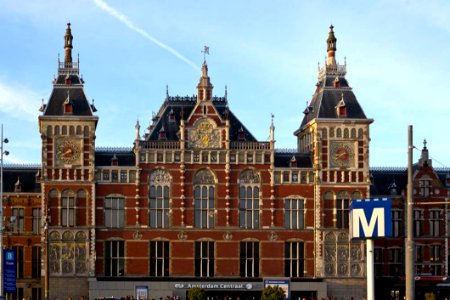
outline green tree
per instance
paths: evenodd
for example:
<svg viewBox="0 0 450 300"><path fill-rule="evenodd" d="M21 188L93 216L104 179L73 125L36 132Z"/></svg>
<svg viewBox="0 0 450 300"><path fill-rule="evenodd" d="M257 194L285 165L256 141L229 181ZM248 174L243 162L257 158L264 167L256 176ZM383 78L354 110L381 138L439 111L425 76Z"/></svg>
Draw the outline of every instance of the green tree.
<svg viewBox="0 0 450 300"><path fill-rule="evenodd" d="M286 298L285 291L280 287L276 285L277 286L267 286L263 289L262 293L261 300L281 300Z"/></svg>
<svg viewBox="0 0 450 300"><path fill-rule="evenodd" d="M189 288L188 296L190 300L206 300L206 291L203 289L198 287L194 287L190 289Z"/></svg>

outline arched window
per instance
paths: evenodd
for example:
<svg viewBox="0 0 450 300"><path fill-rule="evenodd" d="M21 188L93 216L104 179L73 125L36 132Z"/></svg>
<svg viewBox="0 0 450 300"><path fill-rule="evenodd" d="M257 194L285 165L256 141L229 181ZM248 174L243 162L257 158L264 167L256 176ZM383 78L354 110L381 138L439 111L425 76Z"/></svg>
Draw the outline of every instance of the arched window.
<svg viewBox="0 0 450 300"><path fill-rule="evenodd" d="M195 176L194 181L194 224L196 228L214 228L215 204L215 176L210 170L204 169L198 172Z"/></svg>
<svg viewBox="0 0 450 300"><path fill-rule="evenodd" d="M150 177L149 207L150 213L149 220L150 218L150 227L155 228L167 228L169 225L170 188L171 180L170 174L167 171L160 169L153 171Z"/></svg>
<svg viewBox="0 0 450 300"><path fill-rule="evenodd" d="M76 225L75 206L75 195L73 191L69 190L65 190L62 194L61 199L61 216L60 220L61 222L61 226L70 227L74 226Z"/></svg>
<svg viewBox="0 0 450 300"><path fill-rule="evenodd" d="M340 192L337 194L336 201L336 228L342 229L347 228L349 228L349 211L350 197L348 193L346 192Z"/></svg>
<svg viewBox="0 0 450 300"><path fill-rule="evenodd" d="M284 208L285 208L284 212L284 216L285 228L290 229L304 229L305 225L305 200L301 197L296 196L292 196L285 199Z"/></svg>
<svg viewBox="0 0 450 300"><path fill-rule="evenodd" d="M214 277L214 248L215 244L214 241L203 240L201 241L196 241L194 245L195 245L195 277Z"/></svg>
<svg viewBox="0 0 450 300"><path fill-rule="evenodd" d="M244 171L240 174L239 181L239 222L241 228L252 229L259 228L259 200L260 180L260 176L253 170L249 169Z"/></svg>
<svg viewBox="0 0 450 300"><path fill-rule="evenodd" d="M104 208L104 222L105 227L112 228L120 228L124 227L125 219L125 200L123 196L119 195L112 195L105 197Z"/></svg>

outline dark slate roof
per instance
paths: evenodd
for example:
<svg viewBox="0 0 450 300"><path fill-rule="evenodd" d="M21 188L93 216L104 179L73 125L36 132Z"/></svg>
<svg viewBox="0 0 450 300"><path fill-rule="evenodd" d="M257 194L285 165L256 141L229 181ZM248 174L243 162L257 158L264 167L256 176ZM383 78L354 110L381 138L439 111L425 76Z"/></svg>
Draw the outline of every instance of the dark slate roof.
<svg viewBox="0 0 450 300"><path fill-rule="evenodd" d="M306 112L301 124L301 128L307 124L311 120L315 118L320 119L340 119L344 118L349 119L367 119L365 114L351 88L349 87L348 82L343 76L339 76L339 87L334 88L334 83L336 76L327 75L317 83L317 87L308 107L305 111ZM347 109L347 117L338 117L336 107L342 98L342 95Z"/></svg>
<svg viewBox="0 0 450 300"><path fill-rule="evenodd" d="M159 132L163 126L166 133L166 140L173 141L178 141L179 139L178 132L182 115L185 121L189 116L197 103L197 98L195 95L183 97L181 96L167 97L160 109L158 114L152 118L152 123L149 127L149 133L143 138L147 141L157 141L159 138ZM236 116L229 110L226 97L213 97L212 102L218 113L222 119L226 119L227 113L230 124L230 141L237 141L239 131L242 127L246 141L256 142L257 140ZM170 115L173 114L175 120L171 121Z"/></svg>
<svg viewBox="0 0 450 300"><path fill-rule="evenodd" d="M312 168L312 164L311 155L306 153L283 152L282 152L277 150L275 154L275 167L285 168L289 168L291 166L290 162L291 162L292 157L295 157L297 164L296 168Z"/></svg>
<svg viewBox="0 0 450 300"><path fill-rule="evenodd" d="M392 195L391 190L392 184L395 184L395 188L397 193L393 195L399 195L407 189L407 181L408 179L407 168L393 168L386 167L382 168L370 168L371 184L371 197L380 197ZM439 178L443 185L449 187L448 183L446 182L448 174L450 176L450 168L435 168L434 170L437 174ZM413 167L413 175L418 166L416 163Z"/></svg>
<svg viewBox="0 0 450 300"><path fill-rule="evenodd" d="M103 166L112 166L112 160L114 156L118 159L118 166L135 166L135 156L132 148L95 148L95 163L96 167Z"/></svg>
<svg viewBox="0 0 450 300"><path fill-rule="evenodd" d="M91 107L89 104L82 85L73 85L55 85L52 92L47 105L43 113L44 116L68 116L64 112L64 103L69 95L69 98L73 106L73 111L72 115L77 116L92 116L93 114Z"/></svg>
<svg viewBox="0 0 450 300"><path fill-rule="evenodd" d="M370 171L371 184L370 191L371 197L377 198L378 197L383 197L391 195L391 189L393 184L395 184L397 193L394 195L400 195L402 191L406 190L407 180L407 168L372 168Z"/></svg>
<svg viewBox="0 0 450 300"><path fill-rule="evenodd" d="M40 166L36 165L36 166L9 165L5 165L3 169L3 177L4 181L3 186L3 191L7 193L10 192L14 192L16 182L19 180L21 184L21 191L25 193L38 193L42 190L40 184L37 180L37 175L40 171Z"/></svg>

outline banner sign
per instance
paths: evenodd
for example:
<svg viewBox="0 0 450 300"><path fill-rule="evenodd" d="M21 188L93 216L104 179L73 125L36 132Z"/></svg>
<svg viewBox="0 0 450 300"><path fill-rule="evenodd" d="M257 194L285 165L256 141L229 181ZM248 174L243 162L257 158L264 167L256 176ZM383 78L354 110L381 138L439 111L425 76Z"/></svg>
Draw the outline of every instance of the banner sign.
<svg viewBox="0 0 450 300"><path fill-rule="evenodd" d="M3 275L4 283L3 281L4 291L6 293L15 293L16 291L16 270L17 266L16 258L16 254L15 250L9 249L4 249L3 252Z"/></svg>

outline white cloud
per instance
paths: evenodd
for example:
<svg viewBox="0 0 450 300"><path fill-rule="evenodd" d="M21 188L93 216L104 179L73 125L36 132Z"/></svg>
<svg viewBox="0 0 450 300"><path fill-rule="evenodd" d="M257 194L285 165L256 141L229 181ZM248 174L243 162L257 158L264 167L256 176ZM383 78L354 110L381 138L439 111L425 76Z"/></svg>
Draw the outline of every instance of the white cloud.
<svg viewBox="0 0 450 300"><path fill-rule="evenodd" d="M0 112L8 115L14 118L31 122L35 122L38 115L38 105L39 93L29 89L26 87L15 84L11 84L4 82L0 81Z"/></svg>

